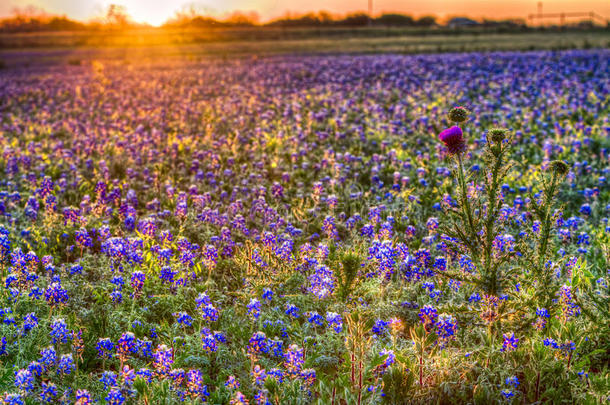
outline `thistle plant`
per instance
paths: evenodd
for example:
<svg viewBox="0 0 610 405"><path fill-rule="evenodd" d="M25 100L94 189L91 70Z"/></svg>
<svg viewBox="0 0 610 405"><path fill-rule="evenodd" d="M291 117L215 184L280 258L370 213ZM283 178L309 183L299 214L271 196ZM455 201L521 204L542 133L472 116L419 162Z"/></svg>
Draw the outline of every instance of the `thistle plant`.
<svg viewBox="0 0 610 405"><path fill-rule="evenodd" d="M338 286L338 294L344 303L352 292L354 283L357 276L357 273L360 267L361 258L357 255L352 253L346 253L341 258L340 271L337 272Z"/></svg>
<svg viewBox="0 0 610 405"><path fill-rule="evenodd" d="M487 364L493 349L496 332L500 327L504 305L498 305L498 298L511 287L517 285L521 276L529 272L533 275L523 282L529 286L533 282L538 284L534 296L537 306L550 308L558 289L553 280L552 268L548 265L552 250L553 213L556 207L555 201L559 187L568 172L568 166L562 161L552 161L540 178L542 189L539 199L533 199L533 211L540 224L540 230L519 240L519 246L515 247L515 238L507 232L499 216L505 202L501 187L514 166L510 158L510 150L513 138L508 130L501 128L493 128L488 131L483 153L484 166L480 177L471 179L466 173L463 161L467 148L462 129L457 125L441 132L439 138L447 147L449 153L456 161L455 177L458 185L458 204L447 211L448 220L441 227L448 245L453 248L454 253L461 255L461 261L470 261L472 271L461 274L444 274L449 277L471 283L484 294L485 302L492 303L481 315L487 326L489 349ZM467 112L463 109L453 109L449 114L449 119L461 125L467 120ZM480 179L482 187L475 182Z"/></svg>
<svg viewBox="0 0 610 405"><path fill-rule="evenodd" d="M445 236L447 244L451 246L456 254L465 254L475 267L473 274L449 275L453 278L473 283L487 295L496 296L503 290L513 274L506 264L514 254L514 249L505 249L506 241L502 236L503 228L498 222L499 213L503 203L501 192L501 186L513 165L510 161L509 154L512 139L507 129L495 128L488 131L484 152L483 189L481 193L471 190L470 176L466 174L463 161L467 146L463 136L462 128L456 125L440 133L439 138L447 147L449 153L456 161L456 168L454 174L458 184L458 205L448 210L448 217L441 229ZM466 121L467 113L462 107L450 111L449 118L462 125Z"/></svg>
<svg viewBox="0 0 610 405"><path fill-rule="evenodd" d="M532 205L533 214L540 224L540 230L533 233L533 249L529 248L527 240L522 241L520 249L523 253L523 257L533 275L532 279L537 283L536 290L536 299L541 306L550 307L559 287L558 283L554 282L552 266L548 265L553 251L554 242L551 233L555 222L553 217L557 204L556 198L559 188L569 171L567 164L559 159L549 163L545 171L539 177L542 188L540 197L535 199L536 203Z"/></svg>

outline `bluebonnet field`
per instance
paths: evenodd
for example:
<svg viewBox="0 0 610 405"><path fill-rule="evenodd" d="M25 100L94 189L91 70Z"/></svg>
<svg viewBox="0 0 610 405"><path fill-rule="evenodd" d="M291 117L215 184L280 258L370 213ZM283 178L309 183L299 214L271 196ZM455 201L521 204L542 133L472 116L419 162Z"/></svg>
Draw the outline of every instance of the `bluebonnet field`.
<svg viewBox="0 0 610 405"><path fill-rule="evenodd" d="M606 403L610 389L609 352L610 186L610 51L589 51L391 56L282 57L198 62L175 59L150 63L97 62L91 65L32 67L0 70L0 185L2 300L0 388L4 404L44 403L109 404L216 403L247 404L500 403Z"/></svg>

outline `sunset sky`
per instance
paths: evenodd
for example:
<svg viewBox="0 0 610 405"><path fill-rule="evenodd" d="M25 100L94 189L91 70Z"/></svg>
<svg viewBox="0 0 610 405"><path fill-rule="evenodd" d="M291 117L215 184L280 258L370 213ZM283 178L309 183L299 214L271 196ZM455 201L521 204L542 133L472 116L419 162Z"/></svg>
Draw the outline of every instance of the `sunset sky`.
<svg viewBox="0 0 610 405"><path fill-rule="evenodd" d="M200 0L196 1L182 0L0 0L0 16L9 16L15 8L22 8L32 6L45 10L50 13L64 15L74 19L83 20L101 16L108 5L113 3L125 6L135 21L158 25L174 15L175 11L193 5L195 9L218 17L222 17L233 11L255 12L265 21L290 13L299 13L322 10L338 14L367 10L368 0L294 0L290 1L270 0ZM373 10L375 15L384 12L400 12L418 16L431 13L440 17L456 15L468 15L474 17L491 17L495 18L514 17L525 17L537 9L538 0L463 0L459 1L445 0L409 1L402 0L373 0ZM547 0L543 2L544 12L568 12L579 11L584 12L593 11L607 18L610 17L610 0Z"/></svg>

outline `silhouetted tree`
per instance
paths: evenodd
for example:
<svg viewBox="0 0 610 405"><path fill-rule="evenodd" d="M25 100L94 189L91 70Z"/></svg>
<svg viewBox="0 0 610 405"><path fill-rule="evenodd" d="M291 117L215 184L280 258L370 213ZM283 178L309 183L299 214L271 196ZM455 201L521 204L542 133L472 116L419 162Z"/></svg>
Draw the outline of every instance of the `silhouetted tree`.
<svg viewBox="0 0 610 405"><path fill-rule="evenodd" d="M435 25L436 25L436 17L432 16L424 16L420 18L415 22L415 25L425 27L429 27Z"/></svg>
<svg viewBox="0 0 610 405"><path fill-rule="evenodd" d="M399 14L384 14L374 20L376 25L393 26L414 26L414 20L411 16L407 15Z"/></svg>
<svg viewBox="0 0 610 405"><path fill-rule="evenodd" d="M362 13L354 13L356 14L351 14L342 19L337 21L337 25L353 27L366 26L369 22L369 15Z"/></svg>
<svg viewBox="0 0 610 405"><path fill-rule="evenodd" d="M130 18L125 7L121 5L111 4L108 7L105 18L105 21L108 26L115 28L125 28L130 25Z"/></svg>

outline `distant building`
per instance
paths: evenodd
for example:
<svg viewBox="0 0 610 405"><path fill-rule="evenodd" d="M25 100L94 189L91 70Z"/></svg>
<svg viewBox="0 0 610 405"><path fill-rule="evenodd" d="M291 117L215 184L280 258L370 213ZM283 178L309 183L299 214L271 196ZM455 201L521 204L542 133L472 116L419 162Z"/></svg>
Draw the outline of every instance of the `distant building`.
<svg viewBox="0 0 610 405"><path fill-rule="evenodd" d="M450 20L447 24L450 28L471 27L480 25L480 23L474 20L464 17L455 17Z"/></svg>

